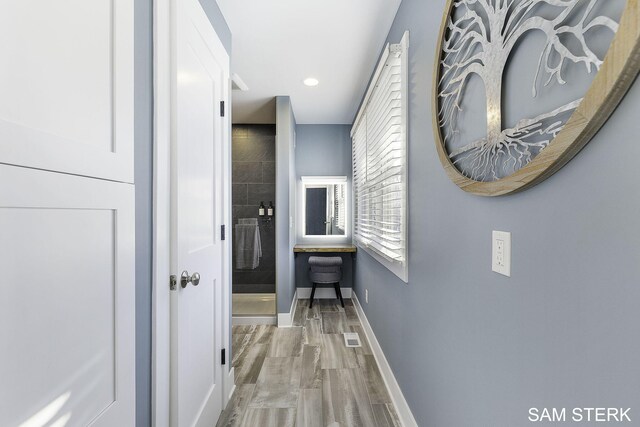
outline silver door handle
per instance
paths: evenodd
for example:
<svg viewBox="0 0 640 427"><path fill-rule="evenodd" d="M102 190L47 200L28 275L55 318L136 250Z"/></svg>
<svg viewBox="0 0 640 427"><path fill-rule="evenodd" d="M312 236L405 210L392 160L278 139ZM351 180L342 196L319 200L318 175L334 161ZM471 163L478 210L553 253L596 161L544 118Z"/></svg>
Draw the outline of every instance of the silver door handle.
<svg viewBox="0 0 640 427"><path fill-rule="evenodd" d="M180 281L182 288L186 288L186 286L190 283L192 283L195 287L199 284L200 279L200 275L196 272L191 275L189 275L188 270L187 272L186 270L182 272Z"/></svg>

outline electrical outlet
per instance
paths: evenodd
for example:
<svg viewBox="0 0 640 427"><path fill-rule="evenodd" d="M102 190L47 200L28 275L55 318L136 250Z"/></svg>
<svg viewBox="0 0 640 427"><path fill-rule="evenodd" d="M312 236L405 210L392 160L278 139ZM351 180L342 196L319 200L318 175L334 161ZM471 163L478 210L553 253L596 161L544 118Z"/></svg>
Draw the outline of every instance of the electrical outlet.
<svg viewBox="0 0 640 427"><path fill-rule="evenodd" d="M502 274L510 278L511 250L511 232L493 231L492 236L492 271Z"/></svg>
<svg viewBox="0 0 640 427"><path fill-rule="evenodd" d="M501 267L505 267L504 260L504 240L500 239L496 239L496 260L497 266Z"/></svg>
<svg viewBox="0 0 640 427"><path fill-rule="evenodd" d="M365 289L365 303L368 303L368 298L369 300L368 293L368 289Z"/></svg>

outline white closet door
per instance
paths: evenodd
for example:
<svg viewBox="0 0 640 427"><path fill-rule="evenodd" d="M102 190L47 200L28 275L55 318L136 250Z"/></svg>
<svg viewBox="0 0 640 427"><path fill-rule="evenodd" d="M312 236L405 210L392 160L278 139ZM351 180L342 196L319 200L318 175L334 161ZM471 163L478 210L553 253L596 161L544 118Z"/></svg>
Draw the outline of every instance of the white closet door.
<svg viewBox="0 0 640 427"><path fill-rule="evenodd" d="M0 0L0 108L0 163L16 165L125 182L133 182L133 0Z"/></svg>
<svg viewBox="0 0 640 427"><path fill-rule="evenodd" d="M0 165L0 266L2 290L0 304L0 426L81 426L130 427L135 424L134 260L134 189L132 185L11 166Z"/></svg>

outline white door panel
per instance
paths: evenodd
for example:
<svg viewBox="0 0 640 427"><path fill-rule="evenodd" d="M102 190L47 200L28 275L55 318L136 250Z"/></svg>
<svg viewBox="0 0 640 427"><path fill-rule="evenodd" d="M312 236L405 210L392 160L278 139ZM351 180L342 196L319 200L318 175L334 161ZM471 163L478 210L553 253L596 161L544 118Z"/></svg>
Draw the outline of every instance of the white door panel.
<svg viewBox="0 0 640 427"><path fill-rule="evenodd" d="M171 393L171 425L175 427L214 426L222 408L222 370L220 356L222 345L222 243L220 233L223 211L222 195L223 170L222 147L229 135L224 120L220 115L220 101L226 100L228 79L228 57L197 0L175 0L176 20L175 83L175 102L173 114L174 135L172 139L172 232L171 261L173 274L179 275L185 270L192 274L198 272L201 278L197 286L190 284L183 288L179 285L171 297Z"/></svg>
<svg viewBox="0 0 640 427"><path fill-rule="evenodd" d="M63 0L54 2L46 0L0 0L0 49L0 162L4 163L125 182L133 182L133 0Z"/></svg>
<svg viewBox="0 0 640 427"><path fill-rule="evenodd" d="M0 305L0 375L0 426L39 426L50 425L81 426L134 426L134 369L135 357L134 294L134 187L130 185L4 165L0 165L0 242L0 267L3 289Z"/></svg>

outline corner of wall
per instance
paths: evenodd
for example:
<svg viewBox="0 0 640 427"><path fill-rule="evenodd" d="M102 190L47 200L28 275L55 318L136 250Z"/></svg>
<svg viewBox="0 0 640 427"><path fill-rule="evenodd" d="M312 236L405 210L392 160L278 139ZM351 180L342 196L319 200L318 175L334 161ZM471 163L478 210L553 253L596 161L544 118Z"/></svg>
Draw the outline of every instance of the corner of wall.
<svg viewBox="0 0 640 427"><path fill-rule="evenodd" d="M276 248L276 280L277 308L278 312L286 312L294 301L295 281L293 246L295 242L295 119L289 96L277 96L276 101Z"/></svg>

